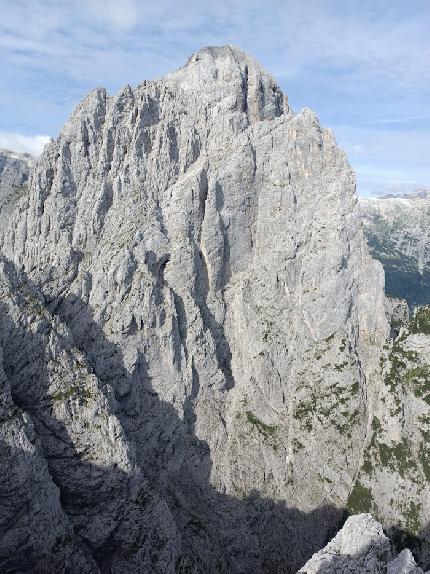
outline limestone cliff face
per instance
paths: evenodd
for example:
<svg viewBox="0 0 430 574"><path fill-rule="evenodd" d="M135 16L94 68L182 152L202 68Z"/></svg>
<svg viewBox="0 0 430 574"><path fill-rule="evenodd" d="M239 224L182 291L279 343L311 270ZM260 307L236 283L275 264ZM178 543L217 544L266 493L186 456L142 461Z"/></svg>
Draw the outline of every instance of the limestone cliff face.
<svg viewBox="0 0 430 574"><path fill-rule="evenodd" d="M430 503L430 467L428 456L430 449L430 307L419 308L408 325L400 329L399 335L392 344L388 346L380 360L383 382L377 396L368 444L364 454L363 464L348 503L351 512L370 512L382 522L398 547L408 545L428 568L430 564L430 550L428 526Z"/></svg>
<svg viewBox="0 0 430 574"><path fill-rule="evenodd" d="M12 152L8 150L0 149L0 218L11 211L16 205L20 198L26 195L28 189L30 176L35 164L35 159L29 154Z"/></svg>
<svg viewBox="0 0 430 574"><path fill-rule="evenodd" d="M7 196L14 192L22 192L22 188L27 188L31 172L35 164L35 160L29 153L22 153L12 152L8 150L0 149L0 198L3 202Z"/></svg>
<svg viewBox="0 0 430 574"><path fill-rule="evenodd" d="M136 466L133 453L125 438L121 425L109 406L109 397L102 392L99 381L82 353L76 348L66 327L46 309L43 298L34 287L17 275L10 263L0 260L0 340L2 350L0 400L1 489L0 498L2 533L0 540L0 571L5 572L99 572L108 560L112 572L169 571L177 558L176 529L168 508L153 491ZM163 549L154 557L154 543L162 541Z"/></svg>
<svg viewBox="0 0 430 574"><path fill-rule="evenodd" d="M390 330L385 316L382 267L369 257L356 207L354 175L330 131L323 128L309 109L294 116L277 84L254 60L234 47L206 48L191 57L186 66L162 79L126 88L113 98L99 88L82 101L56 140L47 145L32 175L29 193L4 225L0 239L2 252L18 281L37 293L45 323L25 321L27 302L4 302L9 322L29 349L12 342L4 325L3 353L10 365L5 372L12 399L28 422L18 430L38 437L31 448L38 462L31 469L49 490L39 506L56 517L59 537L74 533L64 544L68 558L76 553L89 572L137 572L149 564L159 572L294 572L323 544L340 519L361 464L379 389L378 357ZM61 554L56 571L75 571ZM60 352L59 375L50 364ZM12 365L17 359L30 362L23 370ZM21 556L35 561L36 547ZM51 342L52 324L62 332ZM36 496L29 487L27 499Z"/></svg>

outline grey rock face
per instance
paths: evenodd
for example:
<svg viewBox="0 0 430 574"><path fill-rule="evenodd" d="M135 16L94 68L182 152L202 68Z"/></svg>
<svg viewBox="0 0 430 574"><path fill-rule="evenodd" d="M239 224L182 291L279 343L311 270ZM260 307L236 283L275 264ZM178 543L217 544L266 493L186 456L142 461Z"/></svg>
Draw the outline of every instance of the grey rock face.
<svg viewBox="0 0 430 574"><path fill-rule="evenodd" d="M430 502L430 469L428 458L430 447L430 381L429 377L430 369L430 308L424 307L417 310L407 327L401 329L399 335L381 358L381 367L383 382L376 399L368 444L364 452L363 464L348 503L352 512L370 512L383 523L395 543L400 546L409 545L427 568L430 563L430 551L428 525Z"/></svg>
<svg viewBox="0 0 430 574"><path fill-rule="evenodd" d="M386 291L392 296L406 299L411 308L418 305L425 305L430 303L430 274L429 270L430 256L430 198L426 192L412 196L373 199L363 198L359 200L360 212L364 223L366 235L373 256L383 264L386 277Z"/></svg>
<svg viewBox="0 0 430 574"><path fill-rule="evenodd" d="M160 573L172 571L176 558L175 528L167 507L151 489L136 468L119 421L111 412L106 395L100 389L100 383L83 356L74 346L69 331L45 308L43 297L26 282L22 282L9 263L0 260L0 337L2 349L0 435L2 454L0 469L3 485L0 494L2 533L0 541L0 571L5 572L99 572L108 558L112 572L135 572L147 568ZM153 543L163 541L163 547L157 555L153 556ZM122 551L110 556L119 545ZM109 540L108 549L103 546Z"/></svg>
<svg viewBox="0 0 430 574"><path fill-rule="evenodd" d="M409 321L409 310L408 305L406 300L393 297L386 297L385 304L386 315L391 329L391 337L394 338L397 336L401 327L406 327Z"/></svg>
<svg viewBox="0 0 430 574"><path fill-rule="evenodd" d="M305 574L350 574L357 573L378 574L384 572L388 574L423 574L423 570L417 566L412 555L409 550L405 549L393 559L390 541L384 533L381 525L372 518L370 514L361 514L349 518L341 530L326 547L314 555L299 572Z"/></svg>
<svg viewBox="0 0 430 574"><path fill-rule="evenodd" d="M27 188L31 171L34 167L35 163L35 159L28 153L20 153L12 152L8 150L0 149L0 201L3 203L13 193L20 194L23 188Z"/></svg>
<svg viewBox="0 0 430 574"><path fill-rule="evenodd" d="M273 79L251 58L233 47L205 48L190 58L186 66L162 79L126 88L113 98L100 88L92 92L77 108L56 140L47 145L33 173L29 192L3 224L0 243L9 278L40 302L39 316L28 315L28 294L17 302L12 296L18 287L8 288L4 295L5 319L2 342L12 399L30 421L36 437L41 476L47 471L60 491L36 502L47 517L58 510L63 531L73 528L73 540L67 539L65 554L78 555L89 572L294 572L334 533L359 473L382 381L377 360L388 335L382 266L370 258L357 212L353 173L331 134L308 109L294 115ZM36 547L22 554L33 564L39 551ZM59 557L54 571L68 571L65 558ZM28 488L25 495L30 500L38 495ZM45 565L54 550L47 545Z"/></svg>
<svg viewBox="0 0 430 574"><path fill-rule="evenodd" d="M3 228L3 222L16 207L19 202L26 196L28 192L30 176L35 164L35 159L29 154L12 152L8 150L0 149L0 220Z"/></svg>

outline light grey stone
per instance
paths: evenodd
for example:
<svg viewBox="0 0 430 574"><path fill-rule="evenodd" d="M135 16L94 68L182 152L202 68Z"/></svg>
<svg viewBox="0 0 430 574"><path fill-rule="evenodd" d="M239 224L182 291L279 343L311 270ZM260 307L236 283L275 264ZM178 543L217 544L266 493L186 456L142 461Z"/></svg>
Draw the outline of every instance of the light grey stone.
<svg viewBox="0 0 430 574"><path fill-rule="evenodd" d="M369 255L357 206L354 175L330 130L321 127L314 113L305 109L295 115L273 78L245 53L229 46L199 50L182 68L161 79L125 88L115 97L98 87L78 105L58 137L47 145L32 174L29 190L3 222L0 239L5 281L2 347L9 366L12 398L28 416L40 445L39 456L61 493L58 510L65 529L74 526L73 548L89 557L85 567L96 572L295 572L335 532L354 486L370 436L374 410L383 384L378 360L389 335L382 266ZM68 571L62 558L56 572Z"/></svg>
<svg viewBox="0 0 430 574"><path fill-rule="evenodd" d="M343 527L328 545L312 557L298 572L304 574L378 574L382 573L393 574L423 574L422 569L417 566L410 550L403 550L397 557L393 558L391 548L390 541L384 533L381 525L372 518L370 514L360 514L347 519Z"/></svg>

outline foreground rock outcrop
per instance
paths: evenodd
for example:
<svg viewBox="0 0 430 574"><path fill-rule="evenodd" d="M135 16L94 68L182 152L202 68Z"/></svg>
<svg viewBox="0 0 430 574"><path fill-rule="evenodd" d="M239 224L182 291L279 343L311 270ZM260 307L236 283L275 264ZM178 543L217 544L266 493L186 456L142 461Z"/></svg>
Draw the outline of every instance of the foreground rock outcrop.
<svg viewBox="0 0 430 574"><path fill-rule="evenodd" d="M411 553L407 548L394 557L393 555L390 541L384 533L381 525L372 518L370 514L361 514L349 518L341 530L326 547L314 555L299 572L303 574L360 574L364 573L371 574L378 574L382 572L389 574L423 574L423 570L417 566Z"/></svg>
<svg viewBox="0 0 430 574"><path fill-rule="evenodd" d="M2 332L5 410L0 435L8 446L1 472L16 489L2 499L9 509L2 530L15 526L0 555L0 571L85 572L296 572L336 531L356 485L372 435L372 423L384 383L378 360L389 335L382 266L370 258L356 207L354 175L332 135L308 109L294 115L275 81L253 59L234 47L206 48L191 57L186 66L162 79L128 87L112 98L100 87L82 101L56 140L47 145L33 172L28 195L15 201L0 234L3 261ZM13 519L24 501L32 509L32 532L43 531L51 520L53 530L39 543L24 544L29 526ZM387 508L383 517L404 522L404 516ZM20 418L9 431L15 411ZM13 472L12 458L22 466ZM393 471L392 481L404 480Z"/></svg>
<svg viewBox="0 0 430 574"><path fill-rule="evenodd" d="M103 554L110 554L121 544L123 549L110 558L111 572L170 571L176 559L175 526L166 506L153 491L137 469L120 424L109 406L109 398L99 389L100 383L85 358L74 345L68 329L45 308L43 298L38 291L16 274L11 264L0 260L0 339L2 352L0 401L1 471L0 509L3 528L0 540L0 568L2 572L99 572L107 557L91 556L87 545L96 548L109 538L110 549L99 548ZM163 549L154 557L154 544L163 541Z"/></svg>

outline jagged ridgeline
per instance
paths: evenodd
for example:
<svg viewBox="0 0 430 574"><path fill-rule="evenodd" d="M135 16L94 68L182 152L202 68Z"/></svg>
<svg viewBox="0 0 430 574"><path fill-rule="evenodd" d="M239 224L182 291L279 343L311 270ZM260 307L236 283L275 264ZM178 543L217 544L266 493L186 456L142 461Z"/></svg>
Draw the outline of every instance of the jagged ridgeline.
<svg viewBox="0 0 430 574"><path fill-rule="evenodd" d="M0 571L58 573L294 573L339 530L346 513L369 511L404 544L413 537L415 558L428 561L426 526L429 493L426 455L428 446L427 333L406 332L393 347L386 310L383 267L369 256L357 208L354 175L334 138L308 109L295 115L273 78L247 55L234 47L203 48L176 72L111 96L99 87L81 102L57 138L47 145L31 174L25 192L8 192L7 209L1 209L0 327L2 358L0 407L1 473Z"/></svg>

